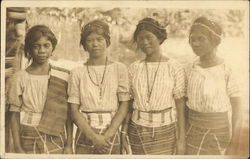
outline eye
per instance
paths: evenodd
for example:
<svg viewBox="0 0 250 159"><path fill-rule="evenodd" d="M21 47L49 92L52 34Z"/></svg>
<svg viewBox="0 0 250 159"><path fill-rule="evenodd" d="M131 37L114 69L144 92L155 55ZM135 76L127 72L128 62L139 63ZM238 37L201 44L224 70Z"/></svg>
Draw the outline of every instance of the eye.
<svg viewBox="0 0 250 159"><path fill-rule="evenodd" d="M97 41L100 42L104 40L103 38L97 38Z"/></svg>
<svg viewBox="0 0 250 159"><path fill-rule="evenodd" d="M32 48L37 50L38 48L39 50L40 46L36 44L32 45Z"/></svg>
<svg viewBox="0 0 250 159"><path fill-rule="evenodd" d="M91 43L93 41L90 39L86 39L86 40L87 43Z"/></svg>
<svg viewBox="0 0 250 159"><path fill-rule="evenodd" d="M152 40L155 38L153 36L149 35L145 37L147 38L145 39Z"/></svg>
<svg viewBox="0 0 250 159"><path fill-rule="evenodd" d="M46 49L50 48L52 46L48 43L44 45Z"/></svg>

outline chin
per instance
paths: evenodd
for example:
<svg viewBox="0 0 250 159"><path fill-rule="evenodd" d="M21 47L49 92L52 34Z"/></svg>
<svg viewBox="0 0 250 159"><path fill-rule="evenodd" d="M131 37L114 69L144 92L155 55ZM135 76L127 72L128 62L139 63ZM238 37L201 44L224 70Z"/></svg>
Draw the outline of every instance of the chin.
<svg viewBox="0 0 250 159"><path fill-rule="evenodd" d="M39 60L35 62L38 64L43 64L48 62L48 59L44 60Z"/></svg>
<svg viewBox="0 0 250 159"><path fill-rule="evenodd" d="M147 56L152 54L154 53L150 50L144 50L143 53Z"/></svg>
<svg viewBox="0 0 250 159"><path fill-rule="evenodd" d="M201 52L193 50L193 51L196 56L201 56L203 54Z"/></svg>

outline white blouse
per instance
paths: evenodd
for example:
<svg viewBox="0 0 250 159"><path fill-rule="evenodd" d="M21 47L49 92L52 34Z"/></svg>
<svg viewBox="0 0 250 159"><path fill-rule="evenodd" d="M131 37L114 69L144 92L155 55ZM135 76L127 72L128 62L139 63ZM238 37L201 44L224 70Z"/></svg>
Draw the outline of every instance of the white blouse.
<svg viewBox="0 0 250 159"><path fill-rule="evenodd" d="M104 65L96 66L89 66L90 78L89 76L86 65L81 66L76 68L71 71L69 79L68 92L68 103L80 104L80 110L87 112L106 111L116 111L118 108L118 101L129 101L129 89L128 72L126 66L123 64L118 62L114 62L111 64L107 65L106 72L104 76L103 84L102 88L101 99L100 96L100 88L93 83L91 79L96 83L101 83L103 74L105 67Z"/></svg>
<svg viewBox="0 0 250 159"><path fill-rule="evenodd" d="M8 102L11 106L10 107L10 111L14 111L18 112L22 111L26 112L41 113L43 110L46 99L48 86L49 75L33 75L24 70L23 70L16 72L12 77L11 84L9 89L8 98Z"/></svg>
<svg viewBox="0 0 250 159"><path fill-rule="evenodd" d="M147 62L148 67L148 83L147 81L147 73L145 64L145 60L141 60L137 61L130 65L129 70L130 85L131 91L130 89L131 97L134 99L133 108L142 111L153 111L162 110L171 107L175 108L175 100L185 96L185 77L184 70L178 62L173 59L170 59L166 62L161 62L159 66L158 72L156 77L149 102L148 102L148 89L147 82L151 91L154 78L154 76L158 66L158 62Z"/></svg>
<svg viewBox="0 0 250 159"><path fill-rule="evenodd" d="M190 109L200 112L224 112L228 111L230 106L231 106L230 101L230 97L236 97L240 96L240 91L239 86L234 76L230 67L223 63L219 65L207 68L203 68L198 65L196 61L195 63L189 65L186 69L187 81L187 95L188 99L187 104Z"/></svg>

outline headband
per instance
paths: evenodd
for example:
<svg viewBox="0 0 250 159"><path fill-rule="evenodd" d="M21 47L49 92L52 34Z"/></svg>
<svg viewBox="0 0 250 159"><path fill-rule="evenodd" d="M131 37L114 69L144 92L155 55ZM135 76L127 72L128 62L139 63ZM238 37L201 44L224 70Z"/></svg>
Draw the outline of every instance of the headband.
<svg viewBox="0 0 250 159"><path fill-rule="evenodd" d="M154 23L146 21L141 21L137 24L140 25L141 23L141 25L146 23L147 24L151 25L157 28L162 30L163 29L164 31L165 28L159 26L154 24Z"/></svg>
<svg viewBox="0 0 250 159"><path fill-rule="evenodd" d="M202 23L196 22L192 25L195 26L201 26L205 28L209 31L216 36L221 39L221 35L220 35L213 30L211 28L204 24Z"/></svg>

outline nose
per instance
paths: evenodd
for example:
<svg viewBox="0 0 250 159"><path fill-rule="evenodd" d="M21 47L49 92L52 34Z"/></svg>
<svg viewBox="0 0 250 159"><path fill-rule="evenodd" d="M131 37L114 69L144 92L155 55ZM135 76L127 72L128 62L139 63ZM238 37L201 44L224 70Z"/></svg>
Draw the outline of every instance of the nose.
<svg viewBox="0 0 250 159"><path fill-rule="evenodd" d="M93 40L92 42L92 46L97 46L98 45L98 41L97 40Z"/></svg>
<svg viewBox="0 0 250 159"><path fill-rule="evenodd" d="M44 46L40 46L39 49L39 53L44 53L46 48Z"/></svg>
<svg viewBox="0 0 250 159"><path fill-rule="evenodd" d="M145 45L149 44L149 41L147 39L143 39L142 42L143 45Z"/></svg>

